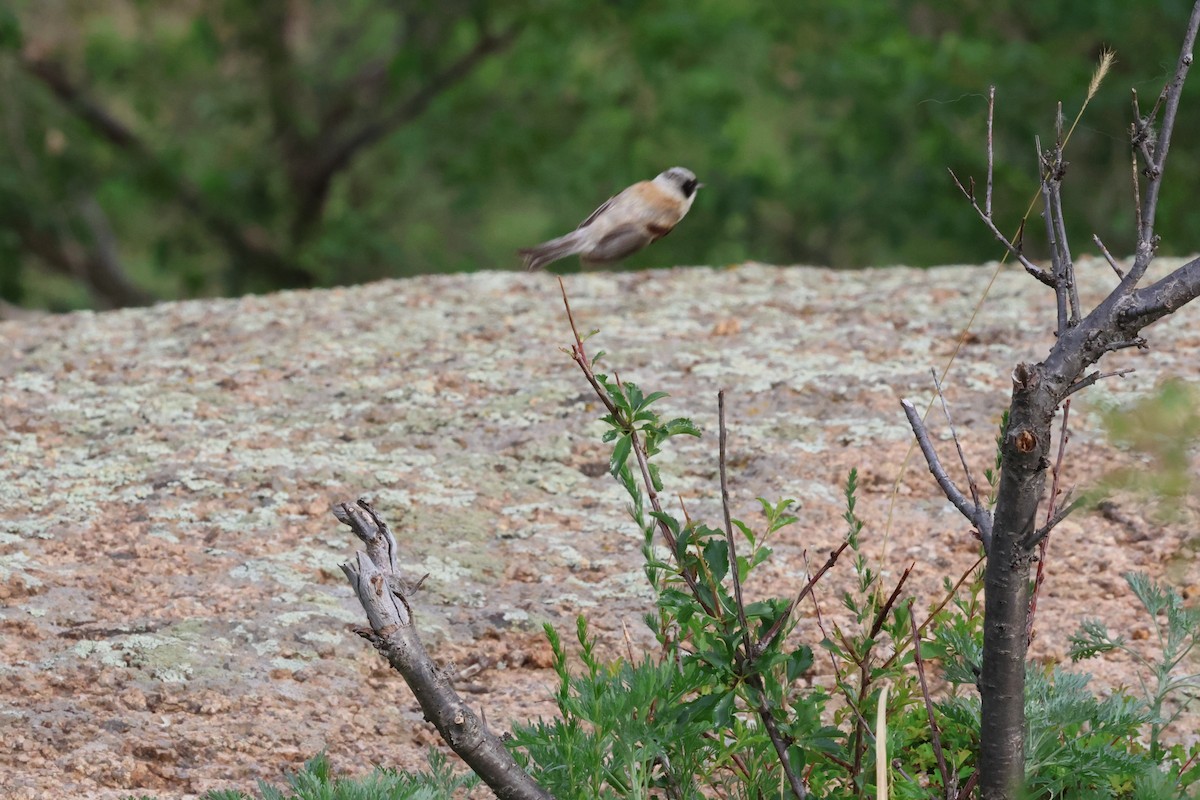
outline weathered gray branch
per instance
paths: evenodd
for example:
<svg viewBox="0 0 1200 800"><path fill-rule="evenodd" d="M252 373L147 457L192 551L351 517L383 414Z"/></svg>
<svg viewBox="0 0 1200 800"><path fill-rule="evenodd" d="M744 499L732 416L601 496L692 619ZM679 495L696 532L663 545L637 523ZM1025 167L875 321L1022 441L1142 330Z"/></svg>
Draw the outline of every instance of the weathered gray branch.
<svg viewBox="0 0 1200 800"><path fill-rule="evenodd" d="M989 552L992 538L992 518L990 512L980 504L970 502L957 487L945 470L933 446L919 411L907 400L902 400L901 403L930 471L948 499L978 531L986 553Z"/></svg>
<svg viewBox="0 0 1200 800"><path fill-rule="evenodd" d="M357 504L342 503L333 507L333 514L366 544L367 552L359 551L354 563L343 564L342 569L354 589L370 623L370 628L355 629L358 634L372 643L407 682L418 702L426 719L434 725L443 739L492 790L501 800L554 800L516 762L503 743L459 697L445 674L436 667L418 637L406 586L396 571L396 545L394 536L366 501L360 499Z"/></svg>
<svg viewBox="0 0 1200 800"><path fill-rule="evenodd" d="M1127 301L1121 308L1118 315L1119 322L1124 325L1131 325L1142 328L1164 316L1169 315L1200 295L1200 257L1178 268L1157 282L1132 293Z"/></svg>

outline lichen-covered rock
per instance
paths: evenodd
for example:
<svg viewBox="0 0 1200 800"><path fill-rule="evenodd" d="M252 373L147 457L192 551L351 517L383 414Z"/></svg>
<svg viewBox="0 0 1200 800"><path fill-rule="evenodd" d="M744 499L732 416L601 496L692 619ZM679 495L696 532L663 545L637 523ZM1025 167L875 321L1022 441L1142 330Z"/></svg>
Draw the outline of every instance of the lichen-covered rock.
<svg viewBox="0 0 1200 800"><path fill-rule="evenodd" d="M557 282L549 274L484 273L419 278L334 290L182 303L100 314L83 313L0 324L0 764L9 797L106 796L161 790L177 796L271 779L325 748L339 770L361 771L376 763L415 767L429 738L410 695L348 627L363 619L338 566L353 554L352 536L327 513L330 503L367 495L397 532L407 573L429 576L415 602L419 628L443 660L493 656L497 666L477 678L490 725L549 711L550 689L537 625L588 613L596 631L623 651L622 619L638 642L648 592L640 570L640 535L626 518L623 493L607 474L595 399L561 346L571 343ZM946 365L994 266L847 271L745 265L735 268L570 276L566 286L590 352L608 351L601 367L671 397L660 402L664 416L687 415L713 434L718 388L727 389L734 512L754 523L757 495L799 499L800 523L778 534L776 556L749 593L790 592L842 536L840 488L850 467L859 468L867 548L892 578L915 561L910 588L923 603L974 561L977 548L916 457L897 483L911 440L898 400L928 401L931 369ZM1187 542L1198 508L1193 498L1174 524L1161 524L1141 502L1070 520L1052 538L1034 655L1057 659L1081 614L1102 615L1115 628L1140 625L1119 574L1133 568L1188 586L1199 583ZM978 481L992 460L996 427L1016 361L1040 358L1052 342L1053 296L1017 269L1003 269L946 378L946 395ZM1137 368L1074 397L1064 483L1084 487L1127 458L1107 444L1097 409L1126 402L1168 377L1200 378L1200 308L1189 308L1148 330L1151 349L1112 354L1105 369ZM719 512L715 434L672 443L661 459L669 507L681 497L693 519ZM1085 304L1115 283L1105 263L1079 265ZM837 616L850 565L842 564L816 594L826 614ZM363 681L389 687L394 707L361 695ZM1100 678L1117 683L1126 665L1110 664ZM388 749L360 749L389 737ZM930 427L946 431L938 410ZM947 467L958 462L944 441Z"/></svg>

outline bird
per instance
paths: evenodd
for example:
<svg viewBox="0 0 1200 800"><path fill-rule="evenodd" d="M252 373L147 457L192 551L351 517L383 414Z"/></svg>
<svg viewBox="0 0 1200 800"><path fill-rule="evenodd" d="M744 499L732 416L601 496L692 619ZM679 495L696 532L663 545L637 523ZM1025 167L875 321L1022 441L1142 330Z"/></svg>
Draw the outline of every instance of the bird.
<svg viewBox="0 0 1200 800"><path fill-rule="evenodd" d="M683 167L673 167L664 171L651 180L635 183L603 203L572 232L532 247L518 251L528 270L538 269L572 255L579 255L583 264L616 262L636 252L671 232L692 206L697 190L703 186L692 171Z"/></svg>

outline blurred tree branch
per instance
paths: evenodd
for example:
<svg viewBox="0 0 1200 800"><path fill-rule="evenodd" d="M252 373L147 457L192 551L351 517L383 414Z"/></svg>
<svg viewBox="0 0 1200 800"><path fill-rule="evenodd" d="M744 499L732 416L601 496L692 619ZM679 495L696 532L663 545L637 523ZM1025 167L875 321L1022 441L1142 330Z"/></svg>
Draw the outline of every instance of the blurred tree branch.
<svg viewBox="0 0 1200 800"><path fill-rule="evenodd" d="M221 22L230 26L235 47L257 64L276 159L286 186L278 227L266 220L246 219L223 198L215 197L171 162L171 156L127 122L91 87L91 75L72 76L65 59L41 48L25 47L16 54L19 67L45 89L72 115L100 140L126 156L155 185L166 200L180 207L218 242L228 256L230 280L236 284L251 278L258 284L277 287L307 287L317 282L313 272L301 265L302 250L320 228L333 185L357 157L391 133L421 117L434 100L469 77L486 59L511 47L524 25L518 21L496 29L484 8L468 4L457 8L404 13L402 29L384 49L340 80L323 86L324 51L306 60L295 48L290 36L311 9L283 0L226 5ZM69 236L62 225L24 225L16 230L23 246L54 270L84 281L98 306L107 307L145 303L151 299L121 271L111 226L94 224L104 216L93 199L93 213L81 225L93 233L94 253ZM465 26L473 29L475 39L455 48ZM350 28L348 44L361 35L361 29ZM269 176L259 173L256 186L269 182ZM442 59L440 53L459 50L459 55ZM179 144L185 150L192 142L183 139Z"/></svg>
<svg viewBox="0 0 1200 800"><path fill-rule="evenodd" d="M23 69L42 83L76 116L85 123L101 138L138 161L171 188L174 199L186 210L203 224L228 252L237 266L252 270L286 287L304 287L312 284L312 276L295 266L254 231L245 227L207 201L202 192L182 175L175 172L137 134L68 77L65 67L57 61L24 53L19 60Z"/></svg>
<svg viewBox="0 0 1200 800"><path fill-rule="evenodd" d="M45 228L37 226L27 218L12 221L14 229L24 248L37 256L49 267L62 275L80 280L86 287L95 306L101 309L148 304L153 298L130 280L120 262L115 236L107 217L93 197L89 196L79 202L79 217L87 228L91 241L90 246L64 230L62 225Z"/></svg>
<svg viewBox="0 0 1200 800"><path fill-rule="evenodd" d="M282 33L286 26L279 20L262 39L270 99L276 134L282 143L290 186L298 201L290 231L292 242L298 244L307 239L323 212L334 177L349 167L355 157L393 131L411 122L424 113L434 99L466 78L486 59L507 49L520 35L522 25L515 22L497 33L489 31L485 22L478 22L478 38L467 52L426 79L422 85L401 101L377 99L378 87L385 84L386 67L379 64L368 65L333 94L337 103L331 113L322 113L318 130L310 137L302 136L296 123L298 115L288 99L297 97L296 83L290 69L291 57ZM370 107L378 110L352 128L343 100L366 88ZM450 36L447 30L438 39Z"/></svg>

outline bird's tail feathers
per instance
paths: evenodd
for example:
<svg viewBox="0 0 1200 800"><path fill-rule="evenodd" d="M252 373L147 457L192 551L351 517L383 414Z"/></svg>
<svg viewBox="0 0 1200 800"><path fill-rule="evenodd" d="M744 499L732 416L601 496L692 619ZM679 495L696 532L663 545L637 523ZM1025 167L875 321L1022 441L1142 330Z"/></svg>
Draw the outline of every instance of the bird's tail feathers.
<svg viewBox="0 0 1200 800"><path fill-rule="evenodd" d="M542 268L554 262L580 252L580 240L579 231L573 232L530 248L519 250L518 253L524 260L527 270L533 270Z"/></svg>

